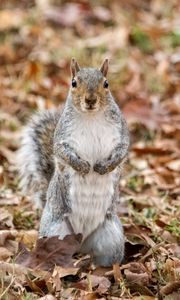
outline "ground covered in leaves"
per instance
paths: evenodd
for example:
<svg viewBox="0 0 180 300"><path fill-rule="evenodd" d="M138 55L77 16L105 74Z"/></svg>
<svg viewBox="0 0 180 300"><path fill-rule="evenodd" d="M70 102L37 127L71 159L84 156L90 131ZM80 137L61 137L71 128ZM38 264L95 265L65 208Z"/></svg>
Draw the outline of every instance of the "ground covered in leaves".
<svg viewBox="0 0 180 300"><path fill-rule="evenodd" d="M138 300L163 299L180 299L180 211L180 35L180 8L178 0L169 1L157 0L88 1L84 0L70 2L41 0L31 1L2 0L0 6L0 174L0 299L45 299L49 300L58 299L134 299ZM92 267L89 257L75 256L82 236L69 236L63 242L54 237L50 240L37 240L39 221L39 213L34 209L30 198L22 196L18 188L18 178L15 166L16 158L15 154L19 145L21 129L34 111L61 105L66 97L70 79L69 66L72 55L76 57L82 66L99 66L105 57L110 57L110 68L109 81L112 92L123 111L130 127L132 144L128 162L121 181L122 200L118 212L123 224L126 237L126 257L122 265L116 265L107 269Z"/></svg>

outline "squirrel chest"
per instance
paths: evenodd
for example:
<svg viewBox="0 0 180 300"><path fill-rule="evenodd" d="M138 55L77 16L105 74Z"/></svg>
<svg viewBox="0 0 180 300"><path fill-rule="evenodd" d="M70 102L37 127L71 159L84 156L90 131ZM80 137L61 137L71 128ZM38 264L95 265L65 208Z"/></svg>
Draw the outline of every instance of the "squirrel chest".
<svg viewBox="0 0 180 300"><path fill-rule="evenodd" d="M104 114L99 114L99 116L84 116L76 120L72 120L69 126L69 137L67 141L77 152L81 158L87 161L91 164L91 169L88 175L83 176L81 175L70 167L65 170L69 173L70 182L69 187L69 194L72 212L69 218L74 229L75 233L82 233L84 238L85 238L103 222L107 212L112 203L116 185L119 178L117 169L105 175L101 175L93 171L93 166L97 161L102 160L108 157L114 147L118 144L120 137L116 126L106 120Z"/></svg>

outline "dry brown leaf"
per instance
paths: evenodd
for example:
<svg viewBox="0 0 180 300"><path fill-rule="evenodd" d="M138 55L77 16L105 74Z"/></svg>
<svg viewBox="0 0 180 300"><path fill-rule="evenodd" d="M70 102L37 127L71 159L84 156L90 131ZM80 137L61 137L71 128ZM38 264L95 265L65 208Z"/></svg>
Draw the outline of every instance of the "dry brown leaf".
<svg viewBox="0 0 180 300"><path fill-rule="evenodd" d="M177 240L176 237L173 236L169 231L165 230L163 230L163 232L161 234L162 239L168 242L173 244L176 243Z"/></svg>
<svg viewBox="0 0 180 300"><path fill-rule="evenodd" d="M98 276L106 276L107 274L107 277L110 271L111 275L113 275L112 267L103 267L97 266L93 271L92 269L92 274Z"/></svg>
<svg viewBox="0 0 180 300"><path fill-rule="evenodd" d="M163 295L167 295L172 294L172 293L178 291L178 289L180 293L180 280L178 281L169 282L166 286L162 287L160 291Z"/></svg>
<svg viewBox="0 0 180 300"><path fill-rule="evenodd" d="M1 193L3 194L0 197L0 206L3 206L7 205L5 206L19 205L20 203L20 197L12 195L7 194L7 196L5 193Z"/></svg>
<svg viewBox="0 0 180 300"><path fill-rule="evenodd" d="M164 296L163 300L179 300L179 294L180 296L179 290L178 292L174 292L168 295Z"/></svg>
<svg viewBox="0 0 180 300"><path fill-rule="evenodd" d="M5 260L13 255L13 253L6 248L4 247L0 247L0 260Z"/></svg>
<svg viewBox="0 0 180 300"><path fill-rule="evenodd" d="M59 278L62 278L69 275L76 275L78 273L79 269L80 268L70 268L66 267L68 268L63 268L59 266L56 266L54 269L53 273L55 273L53 274L57 273Z"/></svg>
<svg viewBox="0 0 180 300"><path fill-rule="evenodd" d="M78 235L68 235L61 241L57 236L48 238L41 238L38 240L34 250L30 252L22 245L19 250L19 254L16 260L16 262L25 266L37 269L48 270L52 270L55 265L57 265L65 267L69 267L73 266L73 262L72 255L79 250L80 244L82 237L79 233Z"/></svg>
<svg viewBox="0 0 180 300"><path fill-rule="evenodd" d="M103 276L99 276L87 274L87 278L82 280L75 284L74 283L74 287L79 288L77 289L90 290L90 292L93 288L97 293L102 294L103 294L107 292L111 284L109 280L105 277Z"/></svg>
<svg viewBox="0 0 180 300"><path fill-rule="evenodd" d="M128 282L135 283L141 285L148 285L150 281L150 276L145 266L141 263L139 263L133 262L129 264L129 268L125 269L124 271L125 277L126 275L126 279Z"/></svg>
<svg viewBox="0 0 180 300"><path fill-rule="evenodd" d="M12 165L14 165L16 161L16 156L15 152L10 150L7 148L3 146L1 146L0 149L0 154Z"/></svg>
<svg viewBox="0 0 180 300"><path fill-rule="evenodd" d="M19 240L23 243L29 248L32 248L36 242L38 238L38 231L36 230L23 230L25 231L20 231L18 234L18 240Z"/></svg>
<svg viewBox="0 0 180 300"><path fill-rule="evenodd" d="M0 208L0 231L1 229L0 236L2 236L3 235L2 230L3 229L11 228L12 229L14 228L13 219L13 215L7 210L3 208ZM3 231L5 235L5 232L8 232L4 230ZM12 231L11 232L12 234Z"/></svg>
<svg viewBox="0 0 180 300"><path fill-rule="evenodd" d="M175 258L175 257L171 259L170 258L166 260L165 264L164 265L164 274L166 274L166 279L167 277L168 281L175 282L179 279L180 275L179 277L180 267L180 262L179 258Z"/></svg>
<svg viewBox="0 0 180 300"><path fill-rule="evenodd" d="M60 291L61 289L61 285L62 287L61 283L61 279L59 275L59 270L58 268L60 267L56 266L55 267L53 271L52 278L53 288L56 292L56 293Z"/></svg>
<svg viewBox="0 0 180 300"><path fill-rule="evenodd" d="M97 299L97 294L95 293L91 293L83 292L81 296L80 295L79 300L95 300L99 299L98 297ZM104 300L104 298L100 298L102 299Z"/></svg>
<svg viewBox="0 0 180 300"><path fill-rule="evenodd" d="M144 296L145 295L155 297L154 293L145 285L136 283L133 283L129 282L128 285L127 285L131 292L134 293L139 294Z"/></svg>
<svg viewBox="0 0 180 300"><path fill-rule="evenodd" d="M15 230L0 230L0 246L4 246L6 241L9 239L15 239L15 238L18 234L19 233Z"/></svg>
<svg viewBox="0 0 180 300"><path fill-rule="evenodd" d="M38 294L39 295L43 296L44 294L43 289L42 291L42 287L44 289L46 285L45 281L40 279L39 281L39 279L33 280L27 275L26 276L26 286L28 286L33 292Z"/></svg>
<svg viewBox="0 0 180 300"><path fill-rule="evenodd" d="M0 262L0 274L3 275L7 274L7 273L19 276L28 274L29 270L29 269L25 267L18 264L6 262Z"/></svg>
<svg viewBox="0 0 180 300"><path fill-rule="evenodd" d="M94 286L98 285L98 288L96 290L97 293L102 294L107 293L107 292L111 285L111 282L105 277L99 277L98 279L98 275L96 278L93 278L93 284ZM94 276L96 275L91 275Z"/></svg>
<svg viewBox="0 0 180 300"><path fill-rule="evenodd" d="M146 254L141 257L140 261L143 262L144 261L150 256L154 253L162 247L160 246L164 246L165 245L164 241L160 243L155 245L154 247L149 249L146 253Z"/></svg>
<svg viewBox="0 0 180 300"><path fill-rule="evenodd" d="M174 256L175 257L180 257L180 245L179 245L176 243L171 243L173 244L168 244L166 247L166 249L168 249L170 254Z"/></svg>

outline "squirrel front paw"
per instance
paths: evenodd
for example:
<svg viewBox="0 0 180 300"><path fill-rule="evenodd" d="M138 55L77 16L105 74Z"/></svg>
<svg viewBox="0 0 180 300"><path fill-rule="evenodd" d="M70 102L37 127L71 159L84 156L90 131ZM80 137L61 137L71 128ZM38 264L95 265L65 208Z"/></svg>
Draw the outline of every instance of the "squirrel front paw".
<svg viewBox="0 0 180 300"><path fill-rule="evenodd" d="M90 162L88 162L84 160L81 161L80 169L80 173L83 175L85 175L89 173L91 167L89 163Z"/></svg>
<svg viewBox="0 0 180 300"><path fill-rule="evenodd" d="M109 172L109 170L107 164L103 163L105 162L97 161L94 166L93 169L93 170L101 175L103 175Z"/></svg>
<svg viewBox="0 0 180 300"><path fill-rule="evenodd" d="M82 175L85 175L89 173L91 167L89 163L90 162L88 162L83 159L79 157L81 156L75 155L71 155L70 166L76 171Z"/></svg>

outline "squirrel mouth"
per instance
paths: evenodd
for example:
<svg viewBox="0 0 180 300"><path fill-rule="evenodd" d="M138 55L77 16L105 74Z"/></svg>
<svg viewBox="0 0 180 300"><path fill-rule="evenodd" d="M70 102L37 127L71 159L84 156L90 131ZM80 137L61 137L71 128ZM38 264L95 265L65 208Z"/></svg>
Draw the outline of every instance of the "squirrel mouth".
<svg viewBox="0 0 180 300"><path fill-rule="evenodd" d="M89 106L85 108L87 109L85 110L92 111L93 111L97 108L93 106Z"/></svg>
<svg viewBox="0 0 180 300"><path fill-rule="evenodd" d="M93 105L88 105L87 107L86 105L86 110L91 111L97 110L95 109L97 108Z"/></svg>

